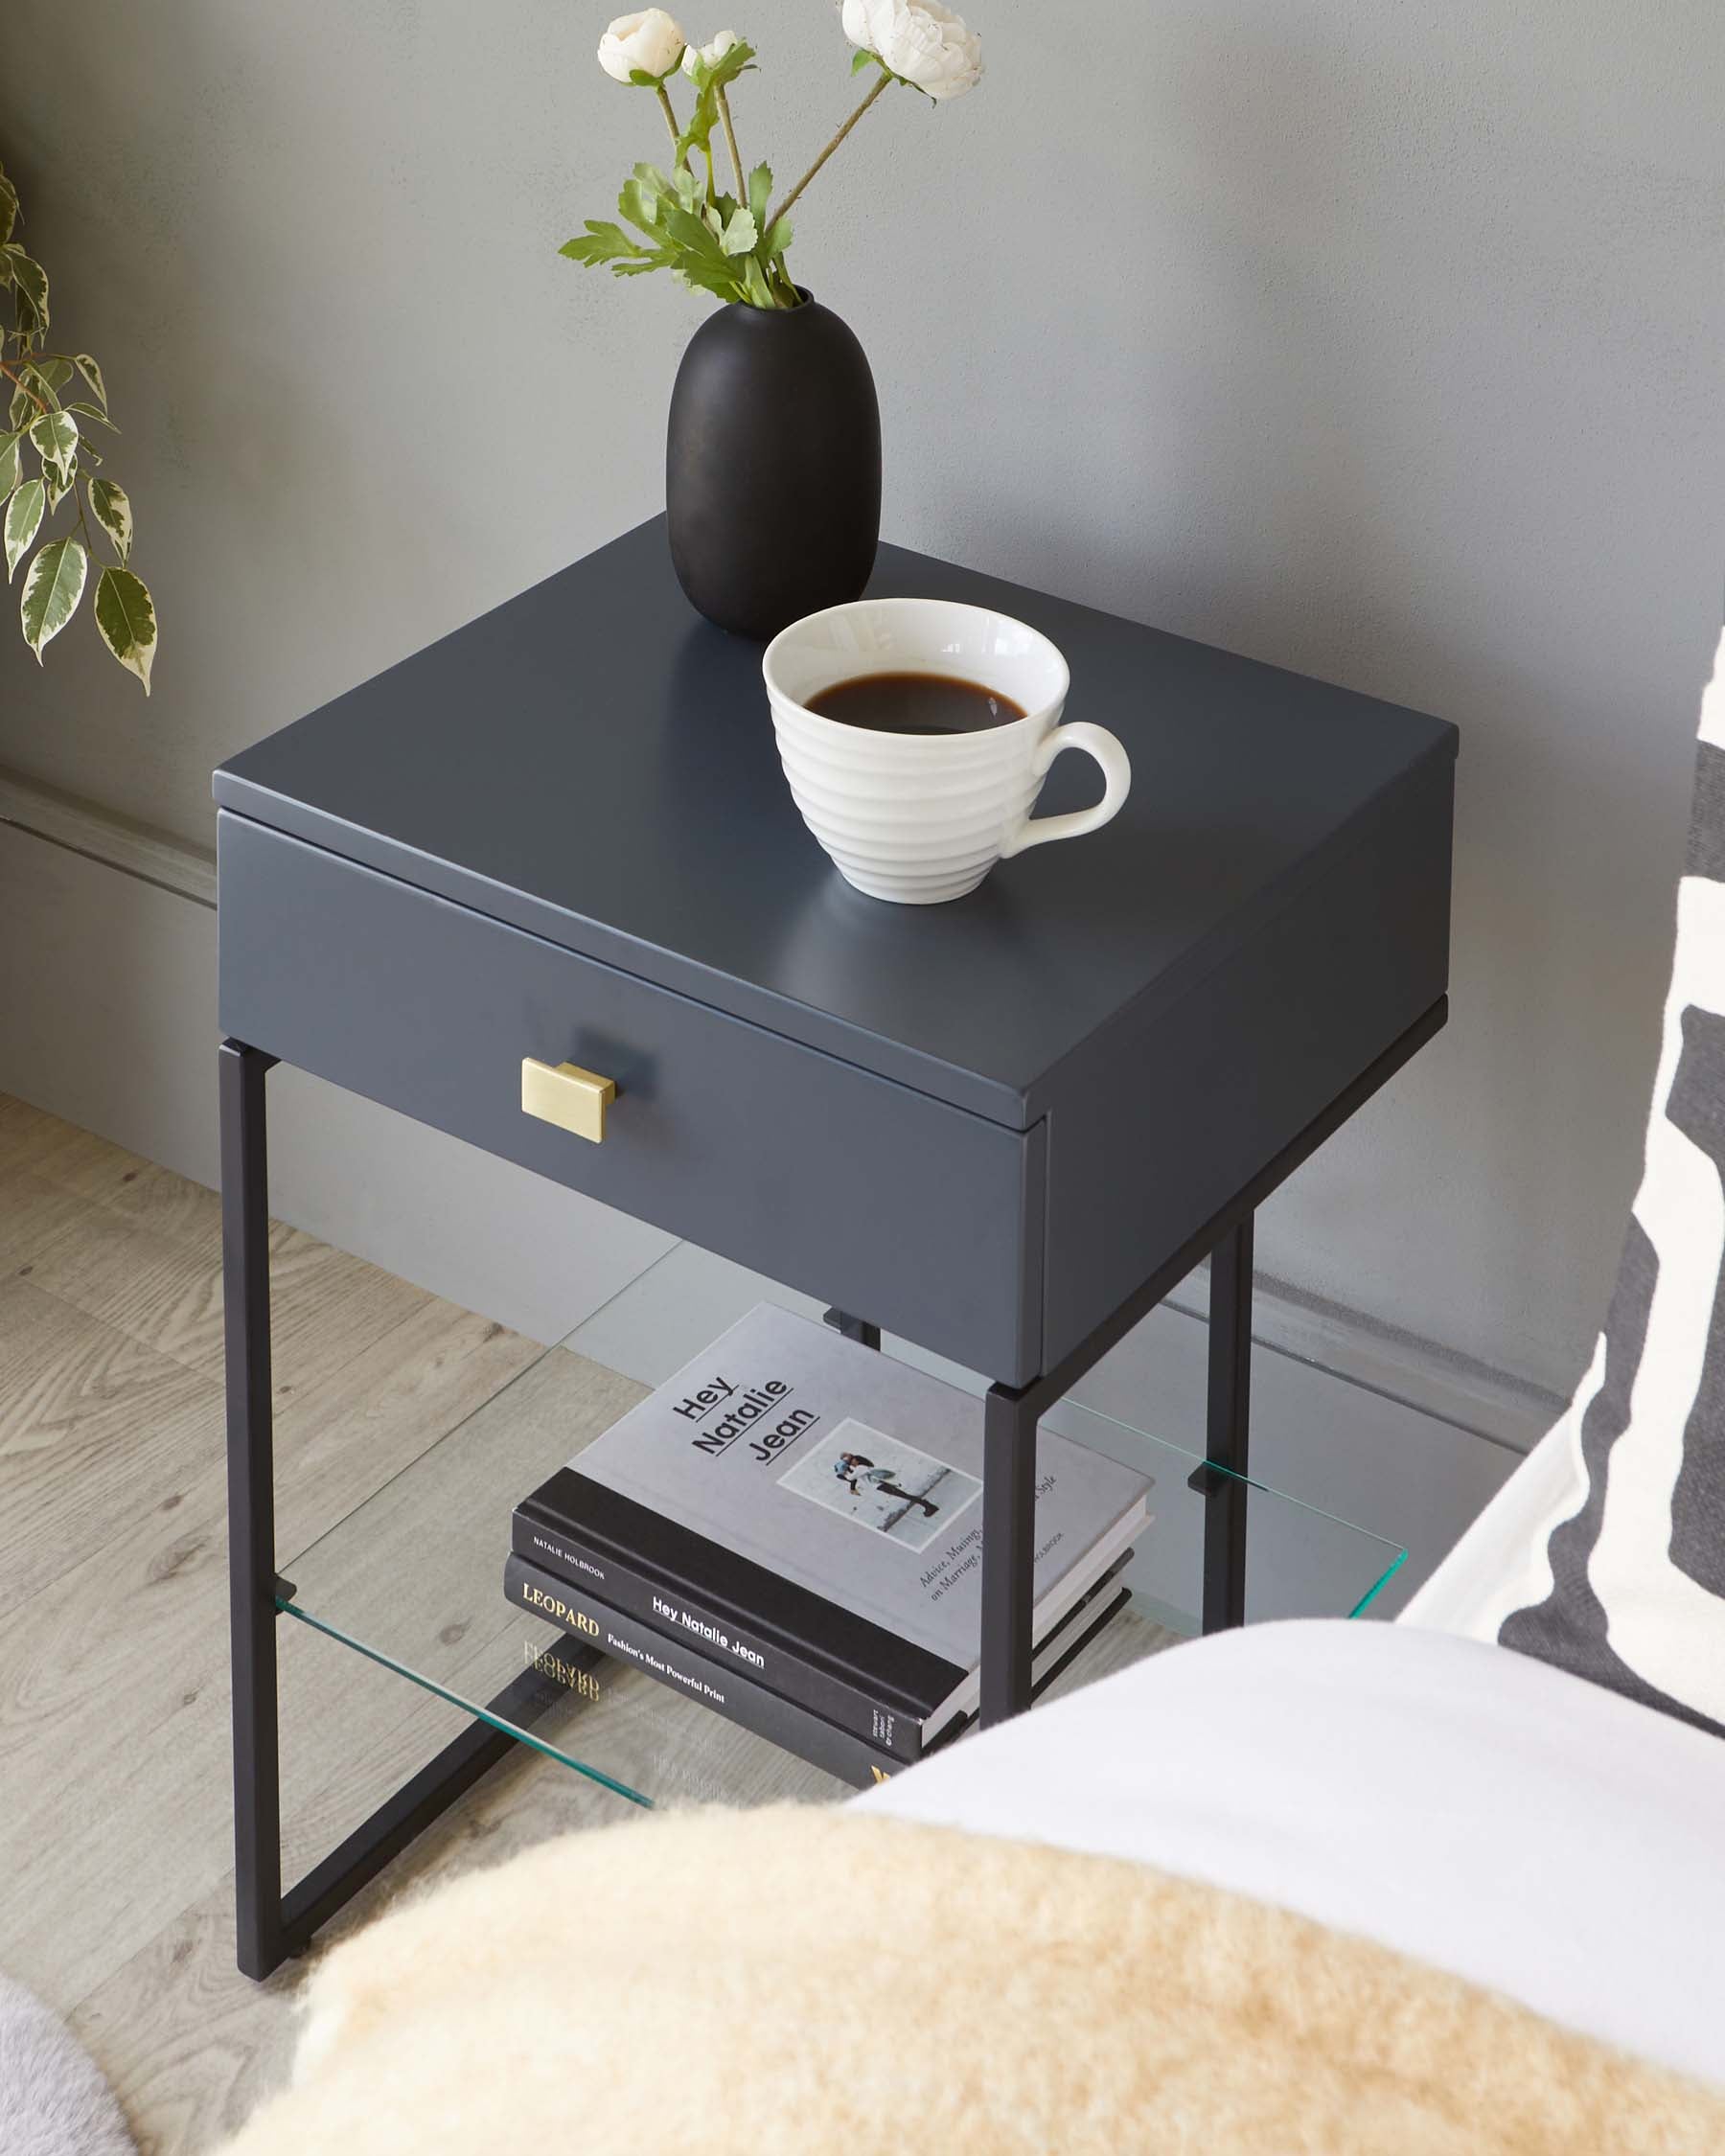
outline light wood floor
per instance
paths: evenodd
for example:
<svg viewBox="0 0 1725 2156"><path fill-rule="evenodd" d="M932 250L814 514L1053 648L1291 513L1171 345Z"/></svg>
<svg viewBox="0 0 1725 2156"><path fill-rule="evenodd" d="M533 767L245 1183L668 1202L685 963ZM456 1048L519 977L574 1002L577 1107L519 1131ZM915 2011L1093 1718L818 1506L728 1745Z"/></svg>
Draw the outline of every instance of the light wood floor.
<svg viewBox="0 0 1725 2156"><path fill-rule="evenodd" d="M215 2145L284 2075L304 1963L256 1986L233 1968L218 1218L215 1195L37 1111L0 1096L0 1965L63 2011L112 2078L145 2150L196 2152ZM616 1417L643 1388L566 1350L543 1348L279 1225L272 1245L279 1551L286 1557L380 1491L365 1534L377 1548L414 1527L390 1514L396 1476L461 1424L463 1436L417 1472L448 1473L450 1515L478 1499L464 1461L485 1456L489 1503L512 1487L498 1443L554 1462ZM285 1869L296 1878L466 1721L459 1711L289 1619L281 1625ZM581 1750L635 1786L695 1798L835 1797L840 1785L627 1670L580 1711ZM415 1882L501 1858L547 1834L630 1817L632 1806L524 1749L447 1815L331 1931L334 1938ZM447 1594L446 1636L476 1655L495 1642L503 1604L494 1564L459 1578L438 1564L380 1571L380 1594ZM1116 1627L1095 1645L1084 1674L1160 1642ZM505 1434L496 1395L515 1379ZM412 1612L436 1627L442 1607Z"/></svg>

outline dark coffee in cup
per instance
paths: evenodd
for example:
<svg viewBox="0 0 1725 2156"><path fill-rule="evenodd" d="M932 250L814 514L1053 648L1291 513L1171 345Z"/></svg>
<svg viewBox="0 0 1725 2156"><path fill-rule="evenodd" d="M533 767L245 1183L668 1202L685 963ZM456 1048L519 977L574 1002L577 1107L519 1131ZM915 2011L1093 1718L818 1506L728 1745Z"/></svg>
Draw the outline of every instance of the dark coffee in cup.
<svg viewBox="0 0 1725 2156"><path fill-rule="evenodd" d="M1132 775L1124 748L1104 727L1062 721L1070 676L1058 649L1036 629L993 609L935 599L881 597L825 609L783 630L763 654L762 667L779 754L802 819L849 884L867 896L904 905L937 905L972 892L1000 859L1101 828L1126 800ZM1032 814L1049 764L1066 749L1082 750L1101 768L1104 796L1089 809L1039 817Z"/></svg>
<svg viewBox="0 0 1725 2156"><path fill-rule="evenodd" d="M808 700L806 708L820 717L863 729L891 734L931 736L974 733L1014 722L1025 717L1025 708L1010 698L968 679L924 672L892 670L841 680Z"/></svg>

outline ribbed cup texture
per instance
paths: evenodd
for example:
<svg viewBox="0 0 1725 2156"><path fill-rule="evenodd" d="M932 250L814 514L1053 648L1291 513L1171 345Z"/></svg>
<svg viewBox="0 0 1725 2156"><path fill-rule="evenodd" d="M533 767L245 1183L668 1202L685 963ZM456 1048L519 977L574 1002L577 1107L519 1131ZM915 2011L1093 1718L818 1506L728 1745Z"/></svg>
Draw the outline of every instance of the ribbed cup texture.
<svg viewBox="0 0 1725 2156"><path fill-rule="evenodd" d="M1056 648L1036 631L992 609L931 599L884 597L834 607L792 624L768 648L762 666L782 763L794 798L810 830L849 883L870 896L904 904L932 904L961 897L981 882L1030 812L1042 785L1034 767L1041 744L1058 723L1069 685L1066 664ZM900 670L944 675L981 685L1011 699L1026 718L969 734L910 737L846 725L806 708L822 691L846 678Z"/></svg>
<svg viewBox="0 0 1725 2156"><path fill-rule="evenodd" d="M1031 773L1034 749L1053 720L1026 720L966 737L901 738L856 729L815 717L774 695L771 700L778 749L794 801L807 825L849 883L869 895L901 903L927 904L954 899L975 888L998 860L1002 839L1030 813L1043 783Z"/></svg>

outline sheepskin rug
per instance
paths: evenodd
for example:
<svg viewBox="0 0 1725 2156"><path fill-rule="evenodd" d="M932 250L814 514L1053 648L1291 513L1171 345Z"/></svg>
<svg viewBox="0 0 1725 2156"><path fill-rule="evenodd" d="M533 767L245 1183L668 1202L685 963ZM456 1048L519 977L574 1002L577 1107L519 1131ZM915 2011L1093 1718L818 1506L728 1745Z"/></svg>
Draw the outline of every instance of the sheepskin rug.
<svg viewBox="0 0 1725 2156"><path fill-rule="evenodd" d="M135 2146L115 2098L94 2061L49 2008L22 1984L0 1975L0 2156L131 2156Z"/></svg>
<svg viewBox="0 0 1725 2156"><path fill-rule="evenodd" d="M565 2148L662 2156L884 2156L912 2148L1069 2156L1198 2150L1244 2156L1676 2156L1725 2149L1725 2098L1548 2024L1515 2005L1294 1915L1129 1863L827 1808L678 1813L552 1842L491 1871L462 1877L336 1948L312 1977L294 2086L253 2118L230 2156L471 2156L479 2149Z"/></svg>

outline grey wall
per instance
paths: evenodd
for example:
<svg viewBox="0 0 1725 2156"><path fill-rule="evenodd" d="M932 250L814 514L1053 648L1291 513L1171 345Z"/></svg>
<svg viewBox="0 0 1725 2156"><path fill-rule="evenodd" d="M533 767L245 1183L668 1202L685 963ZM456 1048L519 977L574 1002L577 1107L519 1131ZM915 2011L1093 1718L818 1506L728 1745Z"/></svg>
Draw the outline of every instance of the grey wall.
<svg viewBox="0 0 1725 2156"><path fill-rule="evenodd" d="M1539 1383L1568 1384L1596 1322L1639 1152L1698 691L1718 626L1725 519L1717 356L1724 344L1725 18L1714 1L1174 0L1072 9L977 0L991 72L977 96L943 110L896 93L872 114L806 200L794 265L864 336L883 393L891 536L1454 718L1463 728L1452 1031L1279 1198L1263 1225L1262 1262L1293 1282ZM623 287L556 261L553 248L655 143L652 102L606 83L590 60L600 14L572 6L156 0L149 7L12 0L0 29L0 153L22 186L65 330L103 356L125 437L109 468L130 490L164 627L155 695L147 706L77 624L42 672L0 637L0 764L203 842L213 762L653 511L669 379L705 303L653 280ZM745 151L794 171L850 97L838 26L816 0L757 0L737 21L768 57L736 101Z"/></svg>

